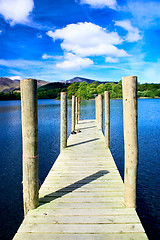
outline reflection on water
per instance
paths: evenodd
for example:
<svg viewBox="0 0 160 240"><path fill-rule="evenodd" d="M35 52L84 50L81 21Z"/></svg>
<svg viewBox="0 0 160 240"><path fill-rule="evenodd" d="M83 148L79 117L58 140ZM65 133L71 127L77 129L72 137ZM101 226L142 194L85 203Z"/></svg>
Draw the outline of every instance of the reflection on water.
<svg viewBox="0 0 160 240"><path fill-rule="evenodd" d="M1 157L0 166L0 178L1 182L0 187L1 196L0 201L0 239L8 240L12 238L23 218L22 193L22 166L21 124L20 101L2 101L0 104L0 150ZM160 239L160 229L159 225L160 219L160 205L159 207L160 197L159 183L160 167L159 163L160 157L160 140L159 136L160 132L160 99L146 99L144 100L138 100L138 127L139 149L139 167L138 178L137 201L137 210L148 235L151 240ZM56 100L38 100L39 149L39 175L40 183L42 183L59 153L60 145L60 102ZM123 159L123 112L121 100L111 100L111 111L110 148L114 157L122 177L124 168ZM95 119L94 101L81 101L81 119ZM68 101L68 137L71 131L71 101Z"/></svg>

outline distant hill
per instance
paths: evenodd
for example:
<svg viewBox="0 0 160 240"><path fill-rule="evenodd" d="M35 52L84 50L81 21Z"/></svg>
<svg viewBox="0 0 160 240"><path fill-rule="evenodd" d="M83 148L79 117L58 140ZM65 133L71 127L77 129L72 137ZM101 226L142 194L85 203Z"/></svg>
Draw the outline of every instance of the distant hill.
<svg viewBox="0 0 160 240"><path fill-rule="evenodd" d="M0 77L0 92L6 93L9 92L17 90L20 90L20 80L12 80L9 78L4 77ZM37 83L38 87L43 86L49 83L50 82L48 82L41 80L37 80Z"/></svg>
<svg viewBox="0 0 160 240"><path fill-rule="evenodd" d="M12 80L8 78L2 77L0 77L0 92L9 92L18 88L19 88L19 81L15 80Z"/></svg>
<svg viewBox="0 0 160 240"><path fill-rule="evenodd" d="M65 84L69 83L70 84L74 82L85 82L89 84L94 82L97 80L92 80L87 78L77 77L64 81L60 81L61 83L65 83ZM98 84L102 84L103 82L103 84L107 82L106 81L102 82L103 81L97 81Z"/></svg>
<svg viewBox="0 0 160 240"><path fill-rule="evenodd" d="M71 84L68 83L58 82L51 82L43 86L39 87L38 91L44 91L53 89L58 88L62 89L67 87Z"/></svg>
<svg viewBox="0 0 160 240"><path fill-rule="evenodd" d="M40 87L45 85L49 83L48 81L41 80L37 80L37 87Z"/></svg>

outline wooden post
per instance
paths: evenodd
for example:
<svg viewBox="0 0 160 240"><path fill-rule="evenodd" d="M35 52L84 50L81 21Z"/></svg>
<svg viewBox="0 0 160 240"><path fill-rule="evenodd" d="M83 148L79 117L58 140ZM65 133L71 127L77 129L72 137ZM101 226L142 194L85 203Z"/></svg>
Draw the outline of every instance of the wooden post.
<svg viewBox="0 0 160 240"><path fill-rule="evenodd" d="M82 99L78 98L78 122L80 119L80 104L81 100Z"/></svg>
<svg viewBox="0 0 160 240"><path fill-rule="evenodd" d="M76 130L75 129L75 97L73 94L72 99L72 131Z"/></svg>
<svg viewBox="0 0 160 240"><path fill-rule="evenodd" d="M95 118L97 123L97 117L96 110L97 112L96 105L96 96L95 99Z"/></svg>
<svg viewBox="0 0 160 240"><path fill-rule="evenodd" d="M96 115L97 127L98 125L98 95L96 98Z"/></svg>
<svg viewBox="0 0 160 240"><path fill-rule="evenodd" d="M105 110L105 144L106 148L109 148L109 144L110 130L110 93L107 91L105 91L104 94Z"/></svg>
<svg viewBox="0 0 160 240"><path fill-rule="evenodd" d="M103 127L103 100L102 95L97 96L99 97L99 105L98 103L99 107L98 105L99 111L99 127L102 131Z"/></svg>
<svg viewBox="0 0 160 240"><path fill-rule="evenodd" d="M78 97L75 97L76 105L76 124L78 124Z"/></svg>
<svg viewBox="0 0 160 240"><path fill-rule="evenodd" d="M95 117L97 123L97 97L95 97Z"/></svg>
<svg viewBox="0 0 160 240"><path fill-rule="evenodd" d="M123 107L124 129L124 133L125 155L125 173L124 182L125 186L124 195L124 202L127 207L134 208L136 207L136 187L137 177L138 155L138 148L137 127L137 77L135 76L129 76L127 77L123 77L122 79L123 93Z"/></svg>
<svg viewBox="0 0 160 240"><path fill-rule="evenodd" d="M38 179L38 125L37 102L37 81L32 79L23 79L25 80L21 80L21 105L22 125L22 129L23 151L23 194L24 210L24 214L26 215L28 211L37 207L39 203L38 188L39 190Z"/></svg>
<svg viewBox="0 0 160 240"><path fill-rule="evenodd" d="M61 143L60 145L61 151L65 148L67 147L67 93L65 92L61 92Z"/></svg>
<svg viewBox="0 0 160 240"><path fill-rule="evenodd" d="M97 124L99 129L99 94L96 98L96 106L97 112L96 110L97 118Z"/></svg>

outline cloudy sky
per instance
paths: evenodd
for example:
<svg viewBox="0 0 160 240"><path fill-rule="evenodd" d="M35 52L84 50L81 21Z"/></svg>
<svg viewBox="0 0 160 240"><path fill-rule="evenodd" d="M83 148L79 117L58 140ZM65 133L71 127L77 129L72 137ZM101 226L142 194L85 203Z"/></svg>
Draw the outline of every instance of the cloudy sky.
<svg viewBox="0 0 160 240"><path fill-rule="evenodd" d="M23 78L33 78L53 81L66 80L78 76L89 78L102 81L119 81L123 76L136 75L140 83L149 82L160 82L160 0L151 1L145 0L43 0L0 0L0 76L22 79Z"/></svg>

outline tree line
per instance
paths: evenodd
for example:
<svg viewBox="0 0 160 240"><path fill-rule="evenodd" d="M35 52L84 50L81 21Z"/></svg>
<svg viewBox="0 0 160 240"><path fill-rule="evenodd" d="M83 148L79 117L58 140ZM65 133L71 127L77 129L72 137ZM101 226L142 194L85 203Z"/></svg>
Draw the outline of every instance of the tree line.
<svg viewBox="0 0 160 240"><path fill-rule="evenodd" d="M60 99L60 92L62 91L66 91L67 93L68 99L71 99L73 94L74 95L82 99L92 99L99 94L100 94L104 95L104 91L109 91L110 93L110 98L113 99L117 99L122 98L122 82L121 80L117 83L110 82L103 84L98 84L96 81L90 84L83 82L77 83L75 82L71 84L54 83L48 84L42 87L39 87L37 93L39 99ZM139 84L138 82L137 89L137 97L140 98L145 98L145 97L149 98L153 98L160 97L160 84L149 83ZM15 92L13 91L14 92L4 93L0 92L0 100L16 100L20 99L20 93Z"/></svg>
<svg viewBox="0 0 160 240"><path fill-rule="evenodd" d="M97 82L94 82L90 84L88 84L85 82L77 83L73 83L69 86L68 86L66 90L67 90L68 98L71 99L72 95L74 95L82 99L91 99L100 94L104 95L104 91L109 91L110 93L110 98L113 99L117 99L122 98L122 80L121 80L117 83L112 83L114 82L102 84L97 84ZM147 83L143 84L139 84L138 82L137 87L137 97L140 98L140 97L145 98L145 97L150 98L160 97L160 84L149 84Z"/></svg>

